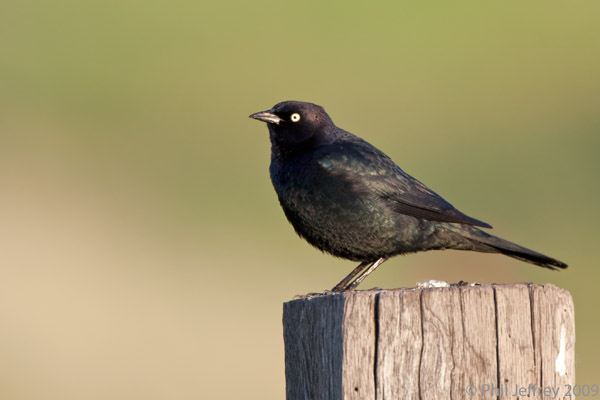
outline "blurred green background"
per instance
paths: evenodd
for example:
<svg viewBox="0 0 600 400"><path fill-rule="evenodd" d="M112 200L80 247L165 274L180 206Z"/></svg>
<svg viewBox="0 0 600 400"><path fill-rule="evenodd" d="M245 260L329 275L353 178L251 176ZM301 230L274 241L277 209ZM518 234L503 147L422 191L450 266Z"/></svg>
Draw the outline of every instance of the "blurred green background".
<svg viewBox="0 0 600 400"><path fill-rule="evenodd" d="M558 274L501 256L459 252L433 252L393 258L368 279L361 288L410 286L425 280L552 283L570 290L575 300L577 324L577 382L598 384L600 351L597 342L600 271L597 262L600 190L600 3L596 1L422 2L140 1L53 1L3 0L0 9L0 393L2 399L280 399L285 397L281 305L295 295L329 289L356 265L320 253L296 237L281 211L268 176L270 149L266 126L246 117L288 98L322 104L337 123L381 148L405 169L468 214L492 224L496 234L568 262L570 269Z"/></svg>

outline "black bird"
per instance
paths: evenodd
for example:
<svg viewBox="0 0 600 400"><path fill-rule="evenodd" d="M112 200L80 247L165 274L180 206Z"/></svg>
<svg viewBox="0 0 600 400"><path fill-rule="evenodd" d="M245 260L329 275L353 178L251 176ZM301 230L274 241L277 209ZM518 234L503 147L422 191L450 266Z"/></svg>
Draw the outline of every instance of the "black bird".
<svg viewBox="0 0 600 400"><path fill-rule="evenodd" d="M253 114L249 117L266 122L270 133L271 149L270 176L284 213L298 234L319 249L338 257L360 262L357 268L331 290L335 292L353 289L370 273L392 256L419 251L453 249L502 254L549 269L568 268L565 263L489 234L475 227L492 228L488 224L464 214L416 179L406 173L381 151L362 139L336 126L322 107L311 103L285 100L271 109Z"/></svg>

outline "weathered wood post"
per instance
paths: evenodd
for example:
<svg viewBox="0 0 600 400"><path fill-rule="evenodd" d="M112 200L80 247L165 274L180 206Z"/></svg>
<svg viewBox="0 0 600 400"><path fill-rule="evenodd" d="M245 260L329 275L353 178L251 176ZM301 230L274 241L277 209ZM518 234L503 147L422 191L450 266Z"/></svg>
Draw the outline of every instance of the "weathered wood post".
<svg viewBox="0 0 600 400"><path fill-rule="evenodd" d="M555 399L568 398L569 385L575 385L574 354L574 306L569 292L552 285L513 284L507 285L454 286L445 288L354 291L293 300L284 304L285 369L288 400L347 399L451 399L544 398Z"/></svg>

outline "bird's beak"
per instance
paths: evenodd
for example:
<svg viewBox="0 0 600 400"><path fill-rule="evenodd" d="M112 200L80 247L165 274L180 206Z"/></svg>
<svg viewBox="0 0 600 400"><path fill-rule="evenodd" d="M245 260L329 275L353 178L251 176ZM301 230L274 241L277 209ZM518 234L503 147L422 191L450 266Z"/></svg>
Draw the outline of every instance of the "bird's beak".
<svg viewBox="0 0 600 400"><path fill-rule="evenodd" d="M262 121L268 123L278 124L283 120L269 110L266 111L263 111L255 113L249 116L251 118Z"/></svg>

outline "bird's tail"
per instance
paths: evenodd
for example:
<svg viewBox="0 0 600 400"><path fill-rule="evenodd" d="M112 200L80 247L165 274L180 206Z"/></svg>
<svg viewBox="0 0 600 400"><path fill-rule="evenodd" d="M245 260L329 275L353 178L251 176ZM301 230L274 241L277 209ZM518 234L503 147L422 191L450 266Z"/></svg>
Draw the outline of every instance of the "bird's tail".
<svg viewBox="0 0 600 400"><path fill-rule="evenodd" d="M486 233L476 228L470 227L462 232L465 237L474 244L476 251L500 253L516 259L554 270L565 269L568 265L555 259L500 238Z"/></svg>

